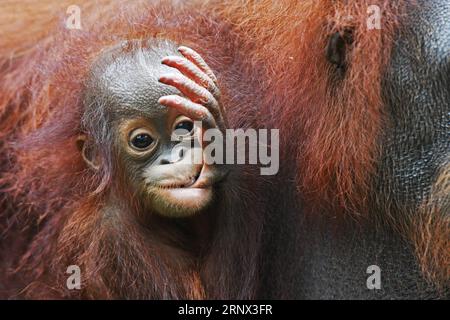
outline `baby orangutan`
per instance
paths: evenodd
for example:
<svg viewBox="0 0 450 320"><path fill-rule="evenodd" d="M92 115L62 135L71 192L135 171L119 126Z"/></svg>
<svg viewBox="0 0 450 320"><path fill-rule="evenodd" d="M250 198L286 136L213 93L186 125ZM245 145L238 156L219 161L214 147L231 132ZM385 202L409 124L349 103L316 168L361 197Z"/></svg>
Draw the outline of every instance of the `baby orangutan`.
<svg viewBox="0 0 450 320"><path fill-rule="evenodd" d="M194 121L201 121L203 129L225 128L225 123L219 105L219 91L216 78L199 54L187 47L181 47L176 51L171 43L159 41L147 47L118 54L123 48L114 48L103 54L93 69L86 94L86 108L83 123L89 134L81 137L83 157L92 169L99 170L108 163L107 155L112 155L114 164L122 182L118 186L127 189L110 193L111 203L120 199L120 192L129 192L146 216L151 212L167 217L186 217L201 212L213 202L215 186L225 177L225 169L212 165L207 165L202 161L194 164L192 152L201 152L201 148L189 148L191 139L199 141L204 131L194 126ZM128 50L137 43L127 43ZM104 147L111 143L111 148ZM111 139L108 144L106 137Z"/></svg>
<svg viewBox="0 0 450 320"><path fill-rule="evenodd" d="M261 212L253 203L255 183L246 166L234 166L205 163L203 132L208 129L224 132L226 124L219 100L219 91L216 77L198 53L187 47L179 47L169 40L151 39L128 41L100 52L91 65L84 84L81 123L77 132L78 140L66 134L67 147L73 148L75 139L80 153L68 158L77 165L70 166L77 183L82 183L83 194L70 193L64 205L53 215L54 219L42 233L54 240L54 245L33 261L34 256L25 257L22 264L27 267L39 264L32 270L43 270L24 281L28 286L21 294L27 297L57 297L140 299L250 298L256 292L252 289L256 250L249 251L242 243L259 243L258 234L246 231L251 227L244 223ZM66 285L68 266L77 265L81 273L81 290L69 290ZM76 116L64 105L60 112ZM41 239L37 237L36 246L41 247ZM223 267L228 264L233 265L233 269ZM192 161L195 154L200 161ZM254 183L252 189L246 183Z"/></svg>

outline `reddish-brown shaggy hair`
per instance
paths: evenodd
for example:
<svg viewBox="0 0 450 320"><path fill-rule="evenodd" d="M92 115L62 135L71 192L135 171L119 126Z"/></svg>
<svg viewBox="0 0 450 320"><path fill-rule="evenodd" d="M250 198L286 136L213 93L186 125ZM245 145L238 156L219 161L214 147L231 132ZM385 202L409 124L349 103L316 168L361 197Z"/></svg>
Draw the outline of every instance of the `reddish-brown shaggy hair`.
<svg viewBox="0 0 450 320"><path fill-rule="evenodd" d="M226 2L218 12L234 26L241 38L253 39L243 50L248 57L247 73L251 73L255 66L263 65L267 91L278 93L264 96L260 113L283 131L280 136L288 141L283 141L285 156L298 164L297 181L301 192L316 210L325 203L332 204L335 209L344 208L355 213L363 211L368 198L371 180L379 154L378 141L383 123L382 76L389 60L393 38L398 26L398 18L404 7L404 1L371 0L355 1L307 0L303 1L246 1L244 7L242 1ZM330 34L337 32L343 33L351 29L353 36L353 43L347 52L346 61L348 69L342 78L336 67L327 61L325 51ZM382 14L381 29L367 30L368 15L367 8L371 5L379 5Z"/></svg>
<svg viewBox="0 0 450 320"><path fill-rule="evenodd" d="M407 1L372 0L350 1L341 0L223 1L210 0L201 9L202 14L181 14L162 7L150 8L142 15L127 7L127 14L120 16L109 14L86 20L86 33L69 31L44 39L37 49L30 49L30 35L23 35L11 41L5 48L19 48L13 59L5 58L9 52L1 49L0 80L0 111L3 120L0 124L1 136L13 142L17 136L29 138L19 146L7 144L3 151L19 147L6 153L15 157L3 160L2 166L10 171L2 179L8 196L17 199L23 221L29 212L31 225L40 226L45 221L47 226L30 245L20 264L42 273L49 259L43 258L56 252L68 252L66 243L72 243L71 236L89 238L86 234L92 234L84 225L96 217L89 214L100 198L90 198L85 203L79 200L94 191L103 178L85 174L74 142L79 131L80 105L81 82L92 60L102 48L124 38L130 39L156 36L179 40L207 54L208 60L219 74L225 93L225 107L234 126L271 127L280 128L282 160L294 163L299 196L309 208L307 212L322 212L323 207L331 212L339 210L355 214L368 212L368 201L380 151L379 142L384 122L382 83L398 22ZM424 266L434 276L437 272L434 266L443 264L437 257L449 246L446 239L439 241L434 250L429 250L430 236L424 232L418 235L417 230L425 225L443 235L448 224L430 223L412 223L418 255ZM336 32L343 33L352 30L353 41L346 57L347 70L344 75L326 60L325 49L330 35ZM258 231L248 228L247 251L239 244L241 257L246 257L246 265L252 266L250 273L257 271L255 254L246 256L244 252L257 248ZM378 5L383 13L381 30L367 30L368 5ZM204 293L194 274L190 281L182 280L181 292L194 292L188 297L201 297ZM230 283L233 278L224 276L220 280L224 287L243 285L246 292L255 292L254 275L240 282ZM83 241L76 251L84 253L82 258L89 257L89 242ZM446 210L442 205L429 209L428 202L424 211ZM57 215L62 212L73 213L74 206L78 206L73 216ZM236 215L235 226L246 220ZM42 33L38 27L32 34L40 37ZM54 154L54 149L65 150L64 154ZM262 227L260 217L254 217L259 222L254 228ZM50 29L45 22L43 30ZM238 272L233 267L228 272ZM48 247L58 244L59 248Z"/></svg>
<svg viewBox="0 0 450 320"><path fill-rule="evenodd" d="M450 277L450 218L449 214L450 210L450 165L446 165L438 176L434 184L430 195L418 211L412 215L412 219L410 226L417 226L414 228L410 228L409 232L413 238L417 255L423 272L429 281L438 284L439 288L443 289L449 285Z"/></svg>

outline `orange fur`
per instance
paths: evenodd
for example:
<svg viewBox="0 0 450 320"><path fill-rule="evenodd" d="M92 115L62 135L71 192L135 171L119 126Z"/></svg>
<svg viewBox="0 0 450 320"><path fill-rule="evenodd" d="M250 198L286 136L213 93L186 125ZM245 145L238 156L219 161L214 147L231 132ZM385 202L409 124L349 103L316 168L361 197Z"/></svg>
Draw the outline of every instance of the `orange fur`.
<svg viewBox="0 0 450 320"><path fill-rule="evenodd" d="M260 112L274 126L282 130L281 137L289 140L282 143L287 153L286 158L296 162L298 166L297 180L301 193L317 208L328 202L335 208L345 208L350 211L364 211L379 152L378 142L383 122L383 104L381 90L382 75L389 59L393 36L398 26L398 17L404 5L404 1L352 1L307 0L303 1L237 1L225 3L218 12L231 23L242 38L254 39L242 51L248 62L247 74L260 65L264 66L266 90L278 93L274 95L265 95ZM326 60L325 51L329 35L335 32L341 32L349 28L354 29L354 43L347 58L349 68L344 78L339 79L333 66ZM379 5L382 10L382 30L367 30L366 22L368 18L367 9L369 5Z"/></svg>
<svg viewBox="0 0 450 320"><path fill-rule="evenodd" d="M53 1L40 2L41 15L34 9L20 13L20 19L39 20L26 32L16 33L14 37L0 37L0 129L0 138L9 142L26 136L30 141L20 141L35 148L15 149L16 145L7 143L0 149L10 157L0 165L6 173L0 181L9 197L14 198L25 221L34 214L39 226L50 219L49 229L34 241L21 261L23 267L33 266L38 280L45 272L47 260L40 258L55 254L58 264L67 257L66 253L77 256L90 273L95 275L95 259L88 253L104 239L101 234L94 238L96 218L101 197L93 198L81 209L74 210L81 199L95 190L102 178L85 173L74 142L79 131L78 123L72 120L79 118L82 82L91 62L101 49L121 39L145 38L152 36L167 37L207 52L217 70L225 93L224 102L234 126L274 127L281 129L282 166L294 162L298 189L310 212L321 209L344 210L353 214L366 213L373 180L380 151L379 140L384 123L382 78L388 62L394 36L399 26L398 17L402 14L406 1L371 0L351 1L316 0L209 1L200 9L201 14L191 16L163 7L142 9L140 2L128 7L125 14L111 7L122 3L105 0L95 8L85 1L81 12L92 13L83 18L83 31L53 31L52 26L57 24L45 15L53 15ZM434 279L448 279L448 219L433 218L447 215L448 206L433 201L424 205L422 218L412 223L412 234L424 272ZM348 71L341 78L334 67L326 60L325 51L329 35L351 28L354 32L354 40L347 57ZM188 270L178 289L194 299L205 295L197 274ZM381 30L368 30L366 26L368 5L380 5L383 14ZM437 182L432 199L448 198L449 189ZM61 139L50 143L41 139L50 136L47 130L64 133ZM88 296L107 294L100 283L92 283L98 292L88 292ZM76 239L84 238L73 252L67 247ZM65 150L65 154L53 154L54 149ZM5 11L10 17L17 8ZM189 258L181 260L191 268ZM448 173L444 173L441 179L448 179ZM63 231L52 233L51 228ZM213 16L212 22L204 17ZM56 247L45 247L50 243Z"/></svg>
<svg viewBox="0 0 450 320"><path fill-rule="evenodd" d="M423 272L432 283L438 284L442 288L450 287L450 183L450 165L446 165L438 177L429 198L413 217L411 224L410 234L416 249L416 253L419 259Z"/></svg>

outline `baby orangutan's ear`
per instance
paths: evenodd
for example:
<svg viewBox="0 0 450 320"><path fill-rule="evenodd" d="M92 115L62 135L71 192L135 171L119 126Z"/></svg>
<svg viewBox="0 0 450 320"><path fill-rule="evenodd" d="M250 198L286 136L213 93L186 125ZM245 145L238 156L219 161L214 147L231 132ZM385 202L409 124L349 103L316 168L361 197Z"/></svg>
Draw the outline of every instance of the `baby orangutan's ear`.
<svg viewBox="0 0 450 320"><path fill-rule="evenodd" d="M77 146L81 153L84 160L89 167L94 170L97 171L100 169L101 165L101 160L99 155L96 149L85 134L79 135L76 141Z"/></svg>

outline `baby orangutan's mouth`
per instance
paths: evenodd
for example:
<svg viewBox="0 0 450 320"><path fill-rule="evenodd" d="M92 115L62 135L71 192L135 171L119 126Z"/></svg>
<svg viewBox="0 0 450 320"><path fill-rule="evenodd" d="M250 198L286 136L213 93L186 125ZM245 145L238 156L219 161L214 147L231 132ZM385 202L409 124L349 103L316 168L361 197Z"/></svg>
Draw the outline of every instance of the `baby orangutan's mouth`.
<svg viewBox="0 0 450 320"><path fill-rule="evenodd" d="M164 189L176 189L191 188L196 183L200 176L201 172L200 170L199 172L194 175L180 181L170 181L159 183L155 185L157 188Z"/></svg>
<svg viewBox="0 0 450 320"><path fill-rule="evenodd" d="M179 178L163 180L153 186L162 189L190 189L194 188L204 189L209 188L224 179L226 173L219 172L212 167L206 165L202 165L196 173L190 175L185 178Z"/></svg>
<svg viewBox="0 0 450 320"><path fill-rule="evenodd" d="M214 186L219 182L224 179L226 174L221 170L219 170L214 166L210 166L205 164L194 167L188 166L179 171L176 176L165 177L157 182L150 185L149 192L152 196L153 200L153 206L157 211L166 216L177 217L184 217L192 215L203 210L209 206L213 199L214 191Z"/></svg>

